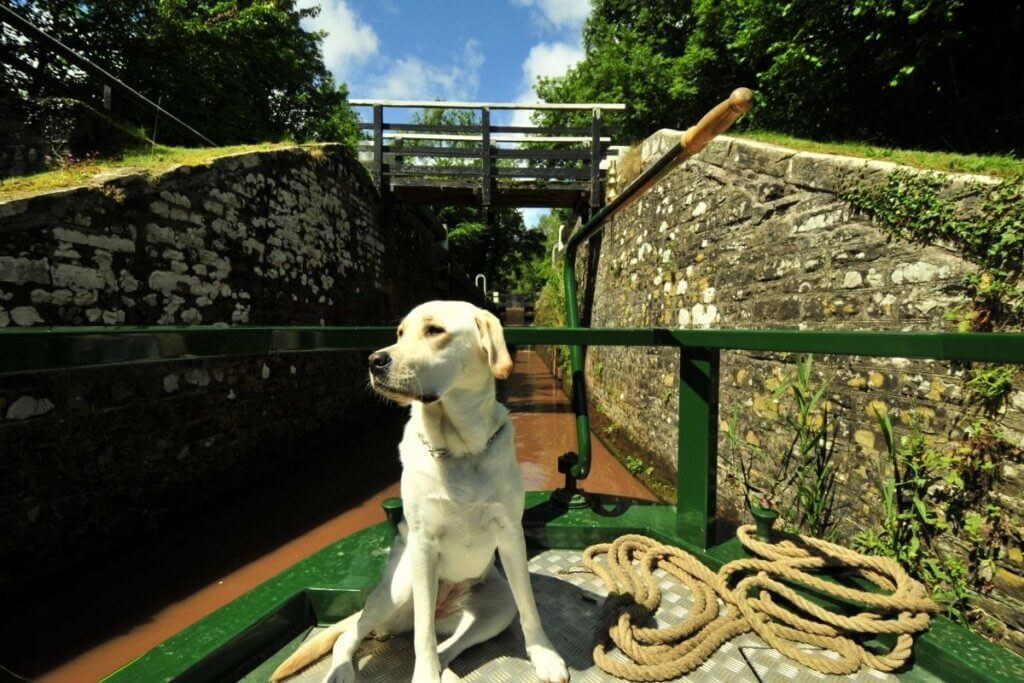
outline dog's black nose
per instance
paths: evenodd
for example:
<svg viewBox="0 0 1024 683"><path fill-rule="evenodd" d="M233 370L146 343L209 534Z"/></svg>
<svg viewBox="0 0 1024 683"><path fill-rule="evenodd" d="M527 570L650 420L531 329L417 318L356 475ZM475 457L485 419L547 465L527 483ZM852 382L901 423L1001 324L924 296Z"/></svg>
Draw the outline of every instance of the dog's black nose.
<svg viewBox="0 0 1024 683"><path fill-rule="evenodd" d="M375 374L380 374L386 371L392 362L392 358L387 352L381 351L376 351L368 357L368 362L370 371Z"/></svg>

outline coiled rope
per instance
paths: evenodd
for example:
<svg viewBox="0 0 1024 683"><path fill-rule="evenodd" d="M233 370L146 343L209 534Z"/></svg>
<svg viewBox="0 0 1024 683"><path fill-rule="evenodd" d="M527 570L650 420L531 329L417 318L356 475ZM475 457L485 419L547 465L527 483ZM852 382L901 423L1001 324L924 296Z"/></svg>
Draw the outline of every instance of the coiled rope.
<svg viewBox="0 0 1024 683"><path fill-rule="evenodd" d="M847 675L864 666L887 672L900 668L911 655L914 634L926 630L937 607L922 584L909 576L895 560L864 555L832 543L800 535L778 534L780 541L771 544L753 537L754 525L745 525L736 532L743 546L756 557L729 562L716 574L687 552L639 535L625 535L613 542L591 546L583 552L583 571L599 576L609 591L602 624L593 652L595 664L607 673L631 681L662 681L677 678L697 668L726 642L752 630L770 646L804 666L824 674ZM645 626L660 606L661 594L654 571L659 568L677 578L692 593L694 606L684 621L664 629ZM794 584L859 606L862 611L850 616L827 610L808 600L786 584ZM834 569L866 579L882 592L853 589L809 572ZM896 643L888 653L876 654L858 642L878 634L896 634ZM838 660L798 647L804 643L838 655ZM628 657L628 662L611 656L609 642ZM726 606L721 615L716 597ZM604 563L595 559L606 554Z"/></svg>

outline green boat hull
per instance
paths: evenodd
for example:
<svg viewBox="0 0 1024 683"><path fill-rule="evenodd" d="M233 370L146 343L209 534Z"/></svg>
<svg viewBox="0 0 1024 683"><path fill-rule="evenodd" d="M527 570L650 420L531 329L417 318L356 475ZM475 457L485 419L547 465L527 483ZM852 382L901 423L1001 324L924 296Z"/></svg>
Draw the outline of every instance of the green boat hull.
<svg viewBox="0 0 1024 683"><path fill-rule="evenodd" d="M111 683L150 681L212 681L269 680L269 673L297 646L312 627L332 623L360 609L369 591L379 582L393 535L393 525L383 522L346 537L298 563L171 638L104 679ZM639 533L685 548L713 569L747 554L735 539L703 550L676 536L676 507L600 495L585 495L585 504L568 506L552 500L550 492L528 492L524 526L532 549L581 548L629 533ZM903 680L1024 681L1024 660L943 617L933 620L931 629L916 641L912 668L898 673ZM849 610L852 606L829 602L819 596L811 596L833 609Z"/></svg>

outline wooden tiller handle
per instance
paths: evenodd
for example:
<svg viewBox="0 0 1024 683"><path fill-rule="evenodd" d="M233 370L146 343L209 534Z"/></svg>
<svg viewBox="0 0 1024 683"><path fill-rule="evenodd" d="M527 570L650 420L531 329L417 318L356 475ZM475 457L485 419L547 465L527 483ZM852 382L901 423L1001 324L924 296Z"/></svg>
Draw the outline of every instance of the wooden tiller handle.
<svg viewBox="0 0 1024 683"><path fill-rule="evenodd" d="M754 98L753 92L749 88L741 87L733 91L727 100L720 103L712 109L696 124L685 131L682 136L680 143L687 158L701 151L711 139L729 129L739 116L751 109Z"/></svg>

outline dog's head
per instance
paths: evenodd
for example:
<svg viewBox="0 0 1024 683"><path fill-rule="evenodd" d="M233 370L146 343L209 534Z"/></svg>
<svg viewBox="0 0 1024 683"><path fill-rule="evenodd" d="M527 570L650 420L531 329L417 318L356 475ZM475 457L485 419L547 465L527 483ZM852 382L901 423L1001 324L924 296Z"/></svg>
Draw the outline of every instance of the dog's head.
<svg viewBox="0 0 1024 683"><path fill-rule="evenodd" d="M397 342L370 355L368 359L371 386L380 394L401 404L407 404L413 401L434 402L451 388L478 389L488 381L491 375L502 380L511 373L512 361L505 343L500 322L496 316L469 303L453 301L432 301L417 306L403 320L397 330Z"/></svg>

